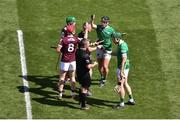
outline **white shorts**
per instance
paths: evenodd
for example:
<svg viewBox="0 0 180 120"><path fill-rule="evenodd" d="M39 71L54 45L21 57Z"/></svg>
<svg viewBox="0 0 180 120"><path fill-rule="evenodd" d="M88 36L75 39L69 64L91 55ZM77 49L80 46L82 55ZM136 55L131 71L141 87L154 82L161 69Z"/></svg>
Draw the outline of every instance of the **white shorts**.
<svg viewBox="0 0 180 120"><path fill-rule="evenodd" d="M60 65L60 70L67 71L75 71L76 69L76 61L71 61L73 62L61 62Z"/></svg>
<svg viewBox="0 0 180 120"><path fill-rule="evenodd" d="M112 51L107 51L100 49L97 48L96 53L96 57L99 58L103 58L111 60L109 59L111 59L111 55Z"/></svg>
<svg viewBox="0 0 180 120"><path fill-rule="evenodd" d="M120 72L121 72L119 68L117 68L116 75L117 73L117 78L120 79L121 79L121 75ZM124 70L126 79L128 78L129 69L126 69Z"/></svg>

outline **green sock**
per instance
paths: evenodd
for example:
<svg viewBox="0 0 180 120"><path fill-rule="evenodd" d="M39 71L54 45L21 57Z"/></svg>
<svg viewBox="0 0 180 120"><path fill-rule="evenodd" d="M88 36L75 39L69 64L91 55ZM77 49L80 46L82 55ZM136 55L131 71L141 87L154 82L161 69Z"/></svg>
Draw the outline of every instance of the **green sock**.
<svg viewBox="0 0 180 120"><path fill-rule="evenodd" d="M101 76L101 80L104 80L106 78L103 76Z"/></svg>
<svg viewBox="0 0 180 120"><path fill-rule="evenodd" d="M129 95L129 99L132 99L134 97L131 95Z"/></svg>
<svg viewBox="0 0 180 120"><path fill-rule="evenodd" d="M120 98L120 103L124 103L124 98Z"/></svg>

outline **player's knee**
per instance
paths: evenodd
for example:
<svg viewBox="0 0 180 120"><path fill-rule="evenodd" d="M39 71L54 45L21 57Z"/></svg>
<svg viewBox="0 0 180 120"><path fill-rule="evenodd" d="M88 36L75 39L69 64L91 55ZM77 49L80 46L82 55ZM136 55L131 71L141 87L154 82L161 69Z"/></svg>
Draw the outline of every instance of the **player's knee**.
<svg viewBox="0 0 180 120"><path fill-rule="evenodd" d="M122 86L123 88L125 84L123 80L119 80L118 83L118 85Z"/></svg>
<svg viewBox="0 0 180 120"><path fill-rule="evenodd" d="M130 87L128 83L126 82L124 83L125 87Z"/></svg>
<svg viewBox="0 0 180 120"><path fill-rule="evenodd" d="M108 66L104 66L104 69L107 74L109 71L109 70Z"/></svg>
<svg viewBox="0 0 180 120"><path fill-rule="evenodd" d="M72 80L71 78L71 83L74 84L76 83L76 79L74 77Z"/></svg>
<svg viewBox="0 0 180 120"><path fill-rule="evenodd" d="M58 86L61 85L65 84L65 80L59 80Z"/></svg>

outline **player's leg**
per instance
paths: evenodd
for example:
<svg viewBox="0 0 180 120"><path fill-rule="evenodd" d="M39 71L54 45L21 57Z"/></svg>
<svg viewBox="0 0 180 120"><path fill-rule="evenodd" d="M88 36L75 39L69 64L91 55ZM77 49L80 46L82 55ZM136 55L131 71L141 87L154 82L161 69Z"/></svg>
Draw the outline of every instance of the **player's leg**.
<svg viewBox="0 0 180 120"><path fill-rule="evenodd" d="M125 78L122 79L120 72L120 69L117 69L117 73L116 71L117 77L118 85L115 86L114 90L119 94L120 100L119 104L115 106L113 107L115 108L119 108L117 109L121 108L124 108L125 104L124 105L125 93L125 87L124 89Z"/></svg>
<svg viewBox="0 0 180 120"><path fill-rule="evenodd" d="M118 92L120 99L120 101L118 105L114 106L114 108L120 109L125 107L124 98L125 100L125 90L124 85L125 79L121 79L120 81L119 79L118 85L115 87L115 91Z"/></svg>
<svg viewBox="0 0 180 120"><path fill-rule="evenodd" d="M90 77L92 77L93 72L91 68L89 71Z"/></svg>
<svg viewBox="0 0 180 120"><path fill-rule="evenodd" d="M102 86L100 87L104 86L105 82L106 82L107 76L109 72L109 62L110 64L111 55L107 53L104 53L104 56L102 64L103 68L103 78L102 78L100 86Z"/></svg>
<svg viewBox="0 0 180 120"><path fill-rule="evenodd" d="M75 71L72 71L68 74L70 74L71 88L71 96L74 98L75 97L76 85L75 75Z"/></svg>
<svg viewBox="0 0 180 120"><path fill-rule="evenodd" d="M119 82L120 86L120 91L119 89L120 93L119 91L120 99L120 107L124 107L124 103L125 95L125 90L124 85L125 79L121 79Z"/></svg>
<svg viewBox="0 0 180 120"><path fill-rule="evenodd" d="M58 85L59 95L59 99L62 99L64 85L67 72L69 65L68 63L62 62L60 64L60 72Z"/></svg>
<svg viewBox="0 0 180 120"><path fill-rule="evenodd" d="M58 85L59 97L57 98L62 99L63 91L65 81L66 71L60 70L60 75Z"/></svg>
<svg viewBox="0 0 180 120"><path fill-rule="evenodd" d="M102 64L103 59L101 58L97 58L98 65L98 69L101 77L102 79L103 75L104 70Z"/></svg>
<svg viewBox="0 0 180 120"><path fill-rule="evenodd" d="M97 48L96 52L96 56L98 64L98 69L101 77L100 80L103 79L103 74L104 70L102 65L103 57L103 51L102 50Z"/></svg>
<svg viewBox="0 0 180 120"><path fill-rule="evenodd" d="M92 94L90 90L91 89L88 89L87 96L92 96ZM91 78L92 78L92 74L93 72L91 68L89 72Z"/></svg>
<svg viewBox="0 0 180 120"><path fill-rule="evenodd" d="M69 69L69 75L71 83L71 93L72 97L75 97L76 83L75 74L76 66L76 62L74 61L72 62L71 63Z"/></svg>
<svg viewBox="0 0 180 120"><path fill-rule="evenodd" d="M128 102L126 102L128 103L126 104L135 105L135 102L133 98L132 91L132 90L129 84L128 83L128 77L129 69L126 69L125 72L126 79L124 84L125 88L126 92L127 91L129 98Z"/></svg>
<svg viewBox="0 0 180 120"><path fill-rule="evenodd" d="M81 77L82 81L83 81L81 85L81 93L80 91L79 97L81 108L82 109L86 110L89 109L89 108L86 103L87 93L90 86L91 82L90 74L88 73L87 73Z"/></svg>
<svg viewBox="0 0 180 120"><path fill-rule="evenodd" d="M81 87L79 96L80 104L81 109L86 110L90 108L86 105L87 91L88 91L87 88Z"/></svg>
<svg viewBox="0 0 180 120"><path fill-rule="evenodd" d="M65 78L65 83L66 83L70 80L69 73L68 71Z"/></svg>
<svg viewBox="0 0 180 120"><path fill-rule="evenodd" d="M106 79L109 72L109 65L111 57L112 56L108 54L104 57L103 61L104 75L105 79Z"/></svg>

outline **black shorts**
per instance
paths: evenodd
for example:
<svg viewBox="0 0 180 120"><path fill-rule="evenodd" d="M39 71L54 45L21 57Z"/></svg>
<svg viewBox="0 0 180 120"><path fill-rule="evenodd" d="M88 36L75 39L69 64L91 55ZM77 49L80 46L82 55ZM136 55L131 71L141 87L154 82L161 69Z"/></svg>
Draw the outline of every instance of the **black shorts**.
<svg viewBox="0 0 180 120"><path fill-rule="evenodd" d="M91 84L91 78L89 72L88 72L84 74L77 74L77 80L78 80L80 85L85 88L89 88Z"/></svg>

